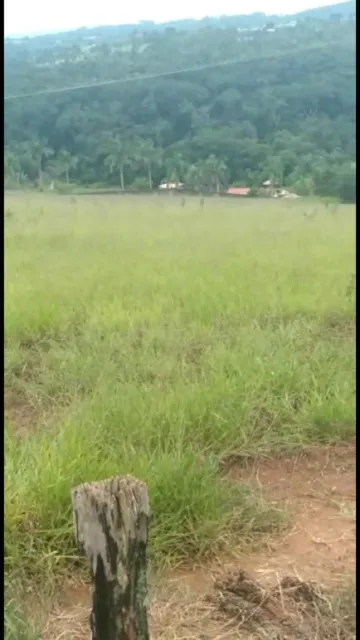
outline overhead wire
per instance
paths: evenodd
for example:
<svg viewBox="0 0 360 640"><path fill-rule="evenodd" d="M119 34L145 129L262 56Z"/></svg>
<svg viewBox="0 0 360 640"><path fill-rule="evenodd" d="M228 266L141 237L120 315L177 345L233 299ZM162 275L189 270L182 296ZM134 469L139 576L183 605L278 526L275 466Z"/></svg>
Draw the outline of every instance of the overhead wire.
<svg viewBox="0 0 360 640"><path fill-rule="evenodd" d="M67 92L101 87L132 82L140 82L182 74L198 72L210 69L220 68L226 66L234 64L247 64L251 62L269 60L269 59L280 58L288 56L293 50L277 54L260 56L249 58L237 58L201 65L150 74L130 76L122 78L69 86L51 89L45 89L27 93L4 96L4 101L28 98L39 96L59 94ZM328 43L324 44L319 44L296 50L297 56L303 52L316 50L328 47ZM333 47L337 43L332 43Z"/></svg>

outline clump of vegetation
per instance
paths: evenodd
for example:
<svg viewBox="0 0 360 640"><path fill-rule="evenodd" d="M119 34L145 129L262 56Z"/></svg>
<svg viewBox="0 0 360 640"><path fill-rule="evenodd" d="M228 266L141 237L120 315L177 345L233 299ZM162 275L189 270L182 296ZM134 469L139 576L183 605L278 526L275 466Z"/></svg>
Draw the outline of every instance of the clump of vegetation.
<svg viewBox="0 0 360 640"><path fill-rule="evenodd" d="M18 599L8 598L6 600L4 612L4 624L5 640L41 640L41 632L37 625L19 605Z"/></svg>

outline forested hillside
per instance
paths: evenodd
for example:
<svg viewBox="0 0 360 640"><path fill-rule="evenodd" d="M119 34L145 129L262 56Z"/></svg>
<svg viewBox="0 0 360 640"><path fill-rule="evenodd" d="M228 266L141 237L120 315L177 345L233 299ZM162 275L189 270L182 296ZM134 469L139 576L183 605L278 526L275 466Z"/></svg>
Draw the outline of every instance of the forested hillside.
<svg viewBox="0 0 360 640"><path fill-rule="evenodd" d="M263 24L252 26L238 18L201 21L196 28L183 25L152 29L143 25L124 34L111 27L5 42L5 150L5 177L8 188L49 180L128 187L157 186L163 179L184 181L190 188L213 189L230 184L253 186L270 177L304 194L336 195L348 201L355 198L355 19L348 6L345 18L337 12L326 19L303 17L263 19ZM119 79L113 84L66 90L81 85L95 85Z"/></svg>

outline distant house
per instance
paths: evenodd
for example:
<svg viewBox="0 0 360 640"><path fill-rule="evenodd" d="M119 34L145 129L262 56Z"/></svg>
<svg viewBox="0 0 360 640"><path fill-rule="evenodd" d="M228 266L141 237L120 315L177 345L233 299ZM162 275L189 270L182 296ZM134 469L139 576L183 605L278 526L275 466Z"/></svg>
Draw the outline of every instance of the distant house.
<svg viewBox="0 0 360 640"><path fill-rule="evenodd" d="M261 195L263 195L269 197L278 197L281 190L279 185L277 181L270 179L268 179L262 183L260 190Z"/></svg>
<svg viewBox="0 0 360 640"><path fill-rule="evenodd" d="M159 185L159 189L164 190L173 190L182 189L184 186L184 184L180 182L171 182L167 183L162 183Z"/></svg>
<svg viewBox="0 0 360 640"><path fill-rule="evenodd" d="M227 195L242 196L248 196L250 192L250 188L248 187L231 187L226 191Z"/></svg>

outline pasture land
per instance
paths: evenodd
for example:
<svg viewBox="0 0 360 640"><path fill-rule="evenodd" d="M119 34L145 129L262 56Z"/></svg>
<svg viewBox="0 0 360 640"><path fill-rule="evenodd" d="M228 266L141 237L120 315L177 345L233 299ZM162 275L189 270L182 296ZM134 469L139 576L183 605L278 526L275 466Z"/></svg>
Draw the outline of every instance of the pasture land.
<svg viewBox="0 0 360 640"><path fill-rule="evenodd" d="M355 434L355 207L342 205L326 206L319 202L206 199L202 209L198 198L186 198L150 196L65 196L26 194L5 197L5 523L7 579L14 585L18 579L45 584L68 569L74 555L70 490L75 484L128 472L147 481L154 515L151 536L151 554L155 567L173 567L178 563L209 561L235 544L241 549L287 527L289 514L253 483L237 482L223 469L262 456L288 455L313 445L325 447L353 441Z"/></svg>

